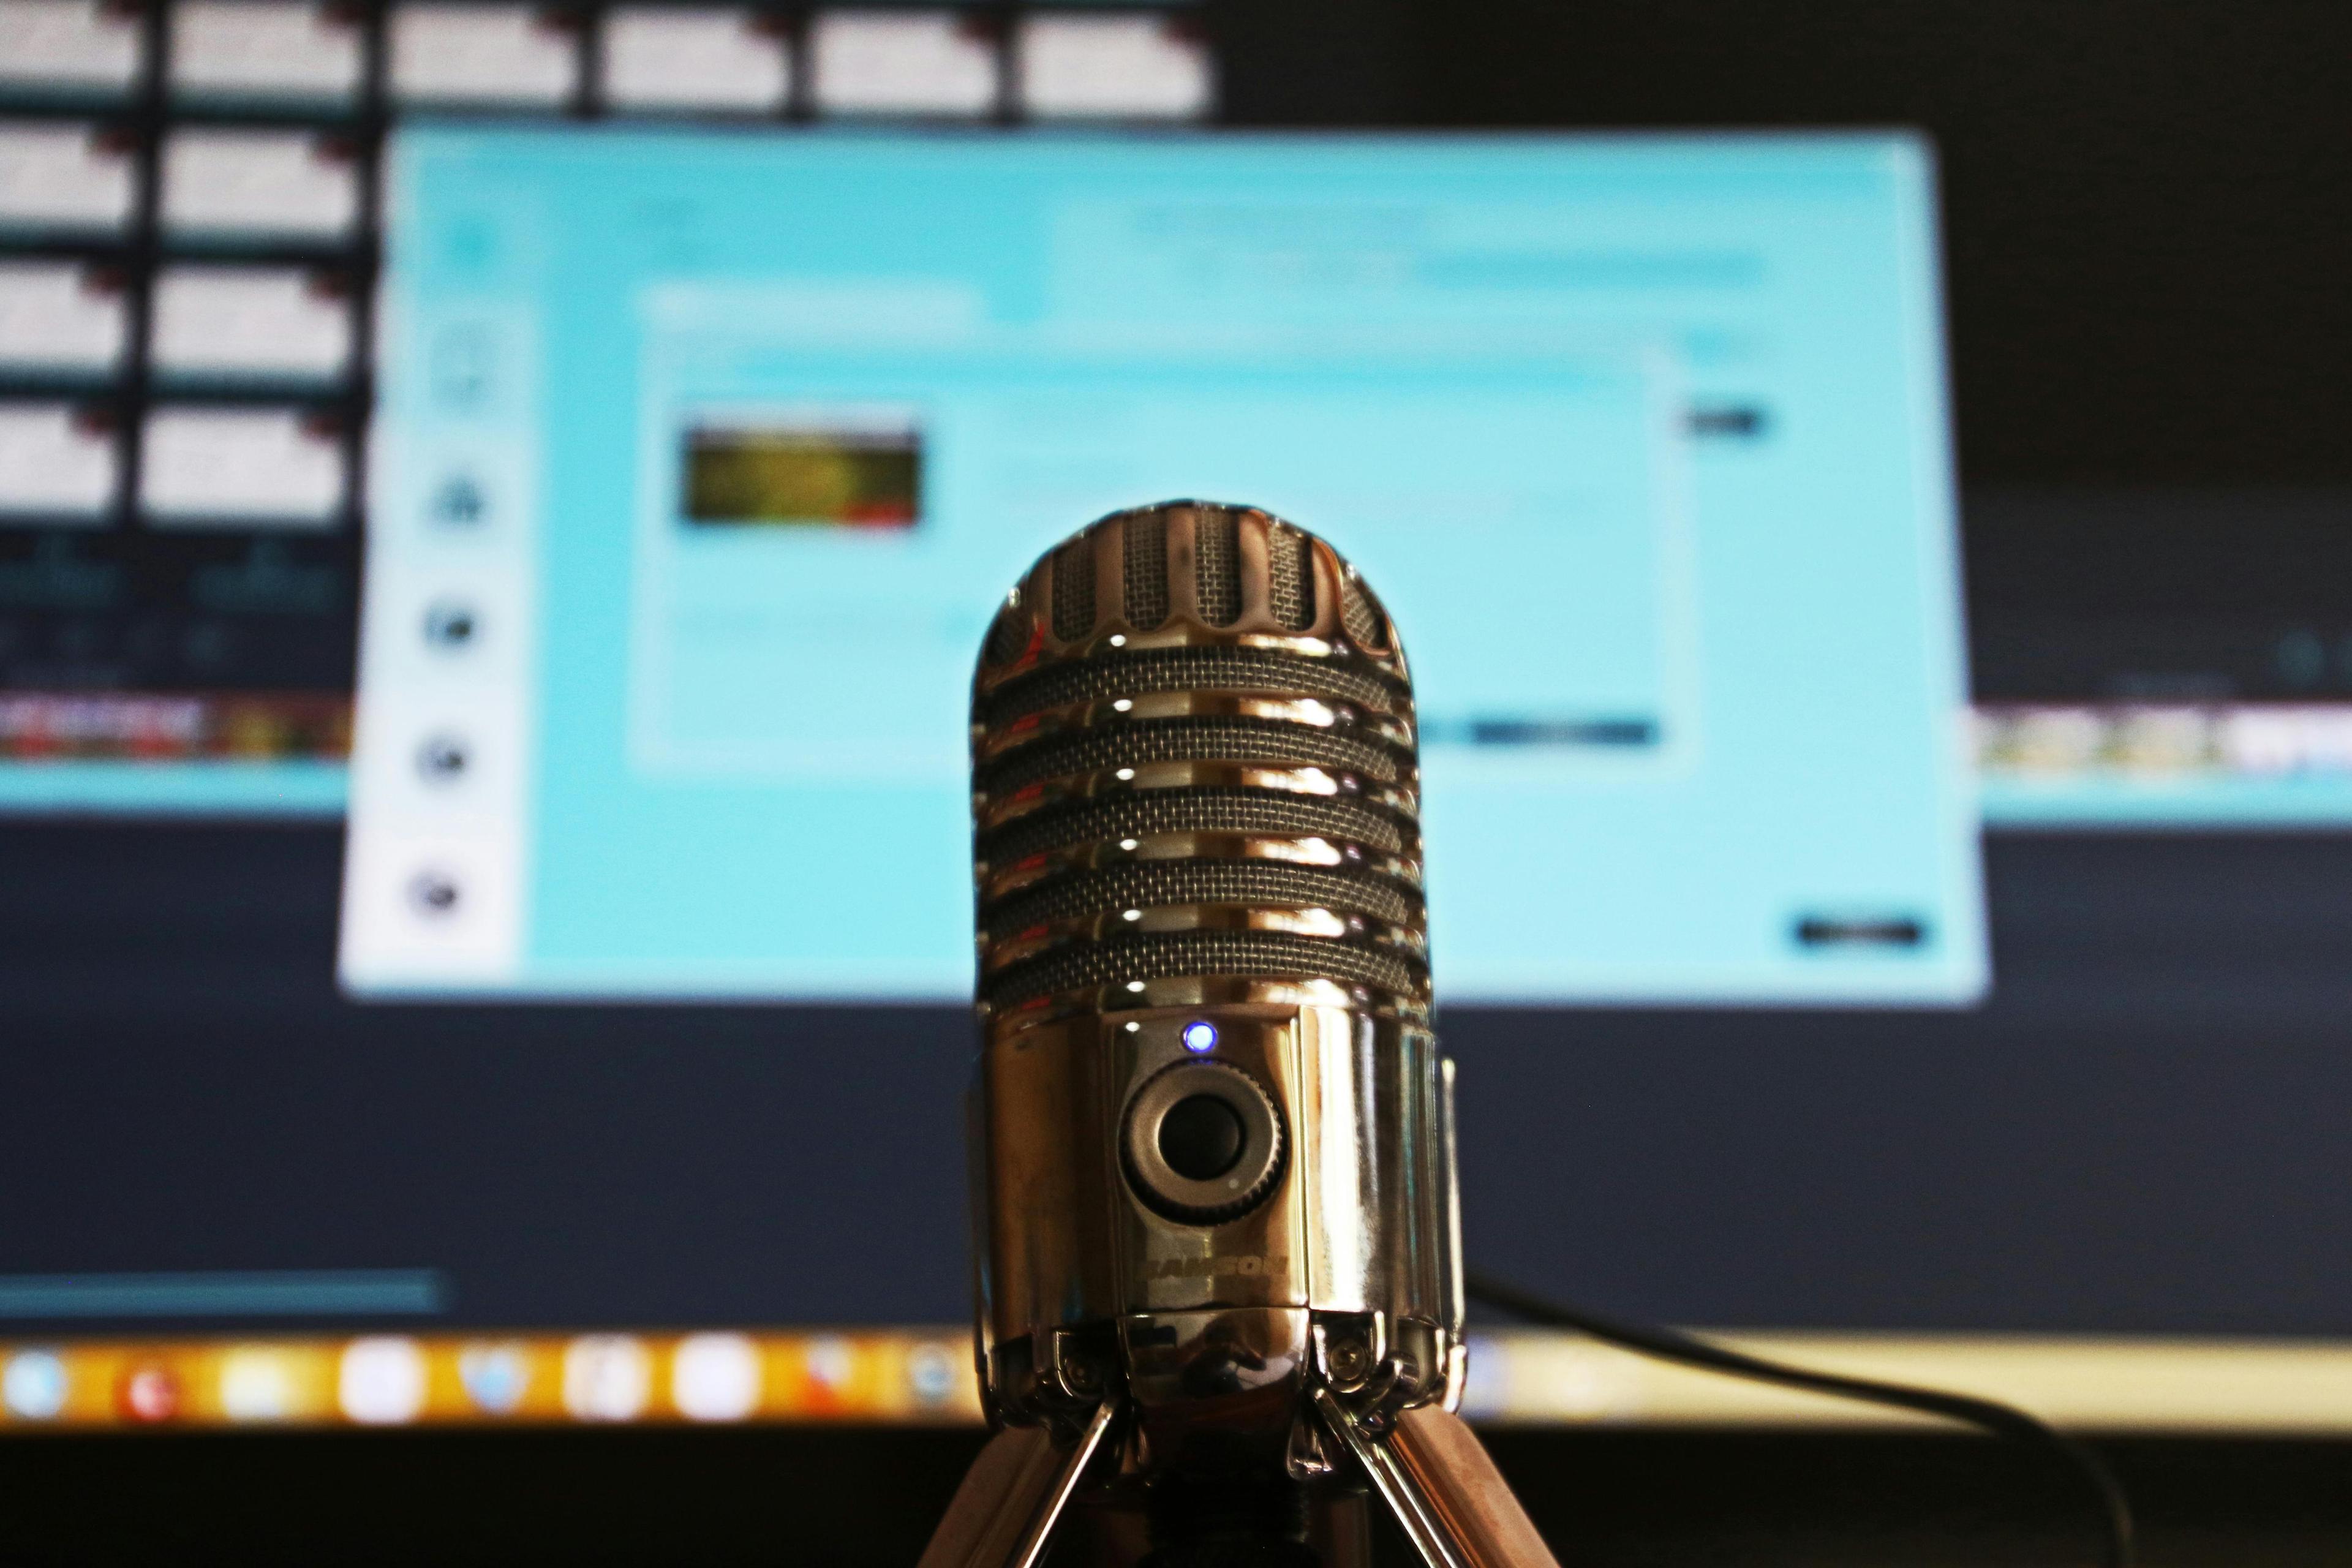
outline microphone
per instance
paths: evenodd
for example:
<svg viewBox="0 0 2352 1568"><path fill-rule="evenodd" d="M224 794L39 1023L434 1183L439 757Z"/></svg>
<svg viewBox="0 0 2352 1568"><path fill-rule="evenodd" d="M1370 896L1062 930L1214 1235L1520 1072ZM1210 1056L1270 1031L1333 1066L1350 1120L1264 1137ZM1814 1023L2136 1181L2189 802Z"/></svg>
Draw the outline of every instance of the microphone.
<svg viewBox="0 0 2352 1568"><path fill-rule="evenodd" d="M980 1054L971 1109L979 1364L995 1436L959 1492L923 1560L926 1568L1032 1568L1075 1499L1104 1517L1141 1514L1150 1568L1361 1560L1365 1489L1376 1493L1430 1568L1549 1565L1550 1556L1455 1407L1465 1369L1451 1066L1433 1035L1412 687L1396 629L1372 590L1328 543L1258 509L1179 500L1111 514L1045 554L1007 598L987 634L973 686L971 731Z"/></svg>

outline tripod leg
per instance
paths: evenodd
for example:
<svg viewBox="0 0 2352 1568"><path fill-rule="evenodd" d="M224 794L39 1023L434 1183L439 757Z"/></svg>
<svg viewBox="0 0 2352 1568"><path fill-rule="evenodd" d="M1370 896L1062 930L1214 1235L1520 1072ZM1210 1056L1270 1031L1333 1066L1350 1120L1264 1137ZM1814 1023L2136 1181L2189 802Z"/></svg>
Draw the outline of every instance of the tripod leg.
<svg viewBox="0 0 2352 1568"><path fill-rule="evenodd" d="M1327 1390L1318 1390L1314 1399L1325 1422L1363 1468L1428 1568L1557 1568L1556 1561L1474 1433L1459 1417L1435 1405L1408 1409L1399 1415L1393 1433L1383 1441L1366 1431Z"/></svg>
<svg viewBox="0 0 2352 1568"><path fill-rule="evenodd" d="M919 1563L919 1568L1036 1568L1055 1526L1087 1467L1100 1447L1117 1410L1108 1400L1097 1408L1073 1447L1056 1443L1048 1428L1030 1426L1009 1426L992 1437L961 1483Z"/></svg>
<svg viewBox="0 0 2352 1568"><path fill-rule="evenodd" d="M1470 1563L1480 1568L1557 1568L1553 1556L1476 1436L1457 1415L1433 1404L1402 1412L1388 1446Z"/></svg>

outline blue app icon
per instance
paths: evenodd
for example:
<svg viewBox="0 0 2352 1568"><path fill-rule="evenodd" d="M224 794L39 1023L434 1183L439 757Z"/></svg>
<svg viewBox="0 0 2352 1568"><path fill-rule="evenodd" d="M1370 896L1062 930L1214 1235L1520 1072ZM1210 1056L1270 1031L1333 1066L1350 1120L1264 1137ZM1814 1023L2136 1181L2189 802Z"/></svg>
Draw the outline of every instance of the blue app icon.
<svg viewBox="0 0 2352 1568"><path fill-rule="evenodd" d="M488 1415L512 1414L520 1405L529 1384L529 1368L522 1348L512 1345L478 1345L467 1347L459 1356L460 1382L476 1406Z"/></svg>

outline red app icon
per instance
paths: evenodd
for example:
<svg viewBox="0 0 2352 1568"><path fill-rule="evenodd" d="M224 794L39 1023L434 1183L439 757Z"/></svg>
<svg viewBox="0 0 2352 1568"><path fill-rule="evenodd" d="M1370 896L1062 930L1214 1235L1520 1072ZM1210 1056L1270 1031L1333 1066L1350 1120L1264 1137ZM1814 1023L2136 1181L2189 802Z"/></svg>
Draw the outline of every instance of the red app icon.
<svg viewBox="0 0 2352 1568"><path fill-rule="evenodd" d="M178 1378L167 1368L152 1363L132 1366L120 1387L119 1402L122 1414L130 1420L144 1423L158 1423L171 1420L180 1413L184 1397Z"/></svg>

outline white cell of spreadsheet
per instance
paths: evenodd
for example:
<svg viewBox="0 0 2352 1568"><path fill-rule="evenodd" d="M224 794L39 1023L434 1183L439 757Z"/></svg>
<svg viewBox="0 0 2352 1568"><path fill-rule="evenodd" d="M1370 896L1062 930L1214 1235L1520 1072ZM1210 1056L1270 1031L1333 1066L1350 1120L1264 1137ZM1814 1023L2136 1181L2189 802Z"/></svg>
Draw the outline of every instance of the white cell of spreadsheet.
<svg viewBox="0 0 2352 1568"><path fill-rule="evenodd" d="M170 74L173 92L182 96L341 100L355 93L362 75L362 39L356 23L322 5L297 0L182 0L173 8Z"/></svg>
<svg viewBox="0 0 2352 1568"><path fill-rule="evenodd" d="M0 0L0 84L69 92L119 92L128 89L140 75L141 53L137 16L131 9L100 4L99 0Z"/></svg>
<svg viewBox="0 0 2352 1568"><path fill-rule="evenodd" d="M390 80L395 97L405 102L459 102L557 105L568 99L576 88L578 65L576 41L571 33L545 25L538 9L525 5L409 4L394 11L390 26Z"/></svg>
<svg viewBox="0 0 2352 1568"><path fill-rule="evenodd" d="M103 373L120 359L125 338L125 304L120 290L98 286L87 268L72 262L0 261L0 367Z"/></svg>
<svg viewBox="0 0 2352 1568"><path fill-rule="evenodd" d="M737 9L675 9L626 5L608 12L603 41L603 94L607 104L618 109L768 112L782 108L790 91L790 60L784 39L760 27L751 13Z"/></svg>
<svg viewBox="0 0 2352 1568"><path fill-rule="evenodd" d="M132 206L133 184L131 163L121 150L105 144L91 126L75 124L52 124L0 123L0 226L72 230L121 228L128 219Z"/></svg>
<svg viewBox="0 0 2352 1568"><path fill-rule="evenodd" d="M343 465L341 446L331 436L311 429L298 412L284 410L171 408L151 414L145 427L140 487L142 509L153 525L224 520L298 526L331 524L343 495Z"/></svg>
<svg viewBox="0 0 2352 1568"><path fill-rule="evenodd" d="M182 374L333 376L346 368L352 352L350 302L317 289L312 275L299 268L183 265L163 269L156 280L151 359L157 370Z"/></svg>
<svg viewBox="0 0 2352 1568"><path fill-rule="evenodd" d="M1197 119L1209 113L1214 84L1206 46L1159 16L1032 16L1024 18L1014 39L1022 107L1031 116L1149 119Z"/></svg>
<svg viewBox="0 0 2352 1568"><path fill-rule="evenodd" d="M0 513L50 513L95 516L105 510L114 496L117 474L114 441L106 432L89 427L64 405L17 405L0 407Z"/></svg>
<svg viewBox="0 0 2352 1568"><path fill-rule="evenodd" d="M809 33L814 102L827 113L932 114L979 115L993 110L999 91L999 65L994 44L961 15L944 11L905 13L841 10L818 14Z"/></svg>
<svg viewBox="0 0 2352 1568"><path fill-rule="evenodd" d="M352 162L329 151L320 138L309 132L181 129L167 138L163 161L163 221L168 229L334 237L348 232L356 216L358 191Z"/></svg>

